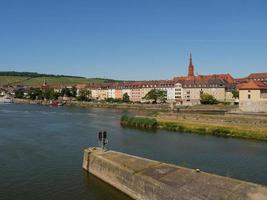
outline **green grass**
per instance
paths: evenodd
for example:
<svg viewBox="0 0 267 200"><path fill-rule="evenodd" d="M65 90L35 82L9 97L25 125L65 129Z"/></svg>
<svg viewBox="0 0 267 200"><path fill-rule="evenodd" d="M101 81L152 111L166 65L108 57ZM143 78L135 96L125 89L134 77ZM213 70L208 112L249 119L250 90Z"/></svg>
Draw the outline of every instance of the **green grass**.
<svg viewBox="0 0 267 200"><path fill-rule="evenodd" d="M128 117L127 115L123 115L121 118L121 125L123 126L127 126L141 128L145 128L152 129L157 127L157 120L153 118L141 117Z"/></svg>
<svg viewBox="0 0 267 200"><path fill-rule="evenodd" d="M20 76L0 76L0 85L27 85L31 86L36 85L41 85L44 81L44 80L49 84L59 84L66 85L70 84L70 85L74 84L85 83L93 83L91 82L97 83L101 83L109 81L113 81L108 79L91 78L87 78L71 77L48 77L50 76L44 77L33 77L35 78Z"/></svg>
<svg viewBox="0 0 267 200"><path fill-rule="evenodd" d="M257 130L249 129L242 127L238 128L234 127L226 127L210 125L206 125L194 123L179 122L159 121L158 120L154 118L140 117L128 117L127 115L123 115L121 118L121 125L124 126L143 128L150 129L158 128L165 129L170 131L174 131L188 133L192 133L204 135L210 135L222 137L234 137L238 138L258 140L265 141L267 142L267 130Z"/></svg>
<svg viewBox="0 0 267 200"><path fill-rule="evenodd" d="M28 77L24 77L12 76L0 76L0 85L9 85L15 83L19 83L24 81L27 80Z"/></svg>
<svg viewBox="0 0 267 200"><path fill-rule="evenodd" d="M158 128L166 129L166 130L183 132L200 134L207 135L211 135L223 137L233 137L247 139L251 139L265 141L267 142L267 130L259 130L247 129L242 127L238 128L229 126L225 127L210 125L205 125L189 123L181 122L169 122L161 121L157 123L159 124Z"/></svg>

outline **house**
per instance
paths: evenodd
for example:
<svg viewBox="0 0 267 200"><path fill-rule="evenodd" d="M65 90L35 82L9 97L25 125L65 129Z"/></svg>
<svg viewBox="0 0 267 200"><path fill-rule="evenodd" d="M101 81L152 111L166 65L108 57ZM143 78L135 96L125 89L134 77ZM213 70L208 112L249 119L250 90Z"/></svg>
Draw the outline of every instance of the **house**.
<svg viewBox="0 0 267 200"><path fill-rule="evenodd" d="M237 86L239 90L239 108L241 111L248 112L267 112L267 83L260 81L250 80L249 82L243 83L242 83Z"/></svg>
<svg viewBox="0 0 267 200"><path fill-rule="evenodd" d="M206 80L191 80L179 81L182 83L183 93L182 99L183 105L193 105L200 104L200 102L201 94L205 93L209 94L213 96L219 101L226 101L226 86L225 81L224 81L220 79L210 79Z"/></svg>
<svg viewBox="0 0 267 200"><path fill-rule="evenodd" d="M253 73L251 74L245 79L250 80L260 81L267 82L267 73Z"/></svg>
<svg viewBox="0 0 267 200"><path fill-rule="evenodd" d="M258 81L267 82L267 73L252 73L248 76L243 78L236 78L235 81L236 84L239 84L248 82L252 80Z"/></svg>

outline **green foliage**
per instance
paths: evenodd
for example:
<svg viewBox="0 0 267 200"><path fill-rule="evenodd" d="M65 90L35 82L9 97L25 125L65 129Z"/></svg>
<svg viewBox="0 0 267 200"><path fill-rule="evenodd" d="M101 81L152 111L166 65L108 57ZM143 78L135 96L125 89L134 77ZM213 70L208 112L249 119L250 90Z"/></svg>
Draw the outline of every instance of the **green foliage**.
<svg viewBox="0 0 267 200"><path fill-rule="evenodd" d="M123 115L121 118L121 125L126 126L136 127L141 128L147 128L149 129L156 128L158 124L156 119L152 118L140 117L128 117L127 115Z"/></svg>
<svg viewBox="0 0 267 200"><path fill-rule="evenodd" d="M233 91L232 92L234 98L239 98L239 92L235 90Z"/></svg>
<svg viewBox="0 0 267 200"><path fill-rule="evenodd" d="M43 92L39 89L32 88L31 90L30 88L29 96L31 100L42 100L43 98Z"/></svg>
<svg viewBox="0 0 267 200"><path fill-rule="evenodd" d="M156 89L154 89L150 90L145 96L144 99L149 100L153 100L154 104L155 103L159 100L160 102L164 102L166 100L167 92L165 91L160 90Z"/></svg>
<svg viewBox="0 0 267 200"><path fill-rule="evenodd" d="M79 96L77 98L78 101L90 101L91 99L91 91L89 90L82 90L81 92L80 90Z"/></svg>
<svg viewBox="0 0 267 200"><path fill-rule="evenodd" d="M1 73L0 71L0 76L14 76L29 77L33 77L31 78L38 77L63 77L78 78L82 78L84 77L76 76L60 75L48 74L44 74L33 72L24 72L8 71L2 71Z"/></svg>
<svg viewBox="0 0 267 200"><path fill-rule="evenodd" d="M68 88L63 88L61 91L61 96L72 97L76 97L77 91L78 90L74 87L70 88L72 89Z"/></svg>
<svg viewBox="0 0 267 200"><path fill-rule="evenodd" d="M44 98L48 100L54 100L58 99L58 96L59 98L60 94L55 92L54 91L53 89L45 89L47 90L42 91L43 95Z"/></svg>
<svg viewBox="0 0 267 200"><path fill-rule="evenodd" d="M128 94L129 93L125 93L124 92L122 101L126 103L130 102L130 98Z"/></svg>
<svg viewBox="0 0 267 200"><path fill-rule="evenodd" d="M215 97L209 94L205 93L204 93L200 95L200 100L201 104L217 104L218 102Z"/></svg>
<svg viewBox="0 0 267 200"><path fill-rule="evenodd" d="M87 78L76 76L57 75L49 74L42 74L31 72L0 72L0 85L26 85L33 86L42 85L44 81L44 80L48 83L46 84L67 85L79 84L96 83L116 82L120 82L121 81L111 79L93 78Z"/></svg>
<svg viewBox="0 0 267 200"><path fill-rule="evenodd" d="M19 90L15 91L15 98L24 98L24 92L22 90Z"/></svg>
<svg viewBox="0 0 267 200"><path fill-rule="evenodd" d="M189 133L194 133L203 135L207 134L208 135L212 135L222 137L234 137L248 139L253 139L258 140L267 141L267 133L266 131L260 132L257 130L244 130L233 127L218 127L210 125L205 126L196 124L189 124L181 122L161 122L160 120L158 128L159 127L168 130Z"/></svg>

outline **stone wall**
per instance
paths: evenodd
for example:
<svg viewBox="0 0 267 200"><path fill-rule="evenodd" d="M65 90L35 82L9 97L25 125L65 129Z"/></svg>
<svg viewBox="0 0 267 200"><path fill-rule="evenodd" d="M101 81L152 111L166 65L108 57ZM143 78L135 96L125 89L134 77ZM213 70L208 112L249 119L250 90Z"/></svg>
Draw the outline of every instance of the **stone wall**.
<svg viewBox="0 0 267 200"><path fill-rule="evenodd" d="M239 109L244 112L266 112L267 114L267 100L263 101L265 100L260 101L262 100L257 101L249 100L243 100L241 101L240 99L239 105Z"/></svg>
<svg viewBox="0 0 267 200"><path fill-rule="evenodd" d="M127 194L134 199L139 200L174 200L178 199L187 200L213 200L230 199L235 200L239 199L246 200L262 200L267 199L267 187L255 184L210 174L196 170L189 169L142 158L114 151L105 151L95 148L90 148L84 150L83 168L94 175L121 191Z"/></svg>

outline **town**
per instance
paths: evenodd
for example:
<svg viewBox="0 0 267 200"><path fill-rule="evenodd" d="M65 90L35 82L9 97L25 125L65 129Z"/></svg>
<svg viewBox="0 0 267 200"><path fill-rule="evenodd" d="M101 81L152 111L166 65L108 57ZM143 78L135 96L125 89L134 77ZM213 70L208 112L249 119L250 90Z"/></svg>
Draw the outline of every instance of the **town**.
<svg viewBox="0 0 267 200"><path fill-rule="evenodd" d="M239 109L244 112L267 112L267 73L253 73L243 78L233 78L230 73L222 74L195 75L192 54L190 53L188 72L188 76L178 76L168 80L123 81L117 82L79 84L69 85L60 85L48 84L45 79L42 85L26 86L28 85L18 85L14 86L8 85L0 87L0 95L8 97L23 98L35 100L39 99L52 100L70 100L74 99L82 101L96 101L144 103L169 103L178 106L191 106L199 104L215 104L219 103L228 104L239 104Z"/></svg>

